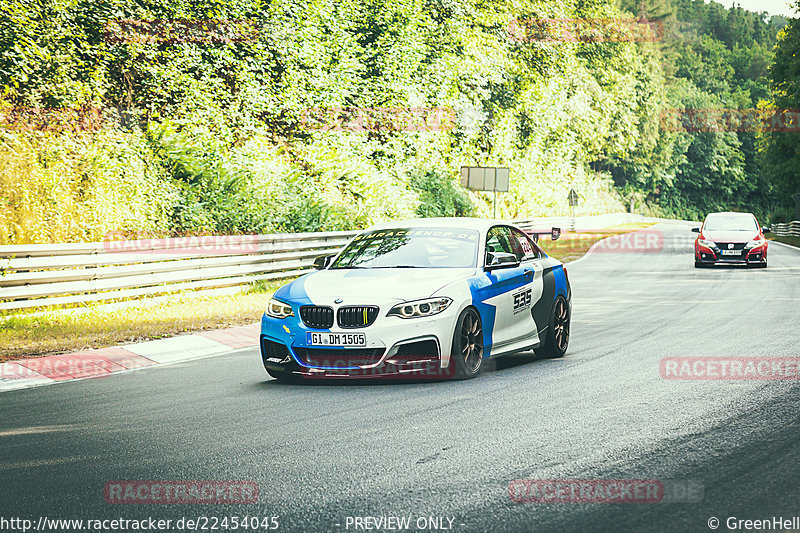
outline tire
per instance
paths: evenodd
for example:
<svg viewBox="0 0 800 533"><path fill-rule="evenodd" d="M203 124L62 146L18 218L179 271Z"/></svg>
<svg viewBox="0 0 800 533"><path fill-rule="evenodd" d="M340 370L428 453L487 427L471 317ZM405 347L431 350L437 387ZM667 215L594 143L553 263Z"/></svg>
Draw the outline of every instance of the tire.
<svg viewBox="0 0 800 533"><path fill-rule="evenodd" d="M549 358L559 358L564 356L568 348L570 331L571 312L568 304L563 296L558 296L555 301L552 309L546 338L544 343L540 348L536 350L536 354Z"/></svg>
<svg viewBox="0 0 800 533"><path fill-rule="evenodd" d="M695 268L708 268L709 266L708 264L696 261L695 262L694 264Z"/></svg>
<svg viewBox="0 0 800 533"><path fill-rule="evenodd" d="M484 352L482 324L479 314L475 309L470 307L464 310L457 320L454 335L450 359L450 364L455 366L454 379L471 379L479 375L483 367L483 356Z"/></svg>

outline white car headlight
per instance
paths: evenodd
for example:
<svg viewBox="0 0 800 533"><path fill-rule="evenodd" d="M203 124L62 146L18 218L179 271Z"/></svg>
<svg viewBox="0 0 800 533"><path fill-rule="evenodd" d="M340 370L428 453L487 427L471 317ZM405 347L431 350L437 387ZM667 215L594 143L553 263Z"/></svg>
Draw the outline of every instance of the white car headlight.
<svg viewBox="0 0 800 533"><path fill-rule="evenodd" d="M698 243L703 246L710 248L714 248L716 247L716 243L714 241L703 239L698 239Z"/></svg>
<svg viewBox="0 0 800 533"><path fill-rule="evenodd" d="M396 305L387 313L387 316L396 316L402 318L414 318L430 316L443 312L452 302L452 299L445 297L440 297L408 302Z"/></svg>
<svg viewBox="0 0 800 533"><path fill-rule="evenodd" d="M758 247L764 245L767 239L761 238L758 239L752 240L748 242L745 246L746 249L749 249Z"/></svg>
<svg viewBox="0 0 800 533"><path fill-rule="evenodd" d="M275 299L271 299L268 303L266 309L266 314L271 317L275 318L282 319L292 316L294 316L291 306L288 305Z"/></svg>

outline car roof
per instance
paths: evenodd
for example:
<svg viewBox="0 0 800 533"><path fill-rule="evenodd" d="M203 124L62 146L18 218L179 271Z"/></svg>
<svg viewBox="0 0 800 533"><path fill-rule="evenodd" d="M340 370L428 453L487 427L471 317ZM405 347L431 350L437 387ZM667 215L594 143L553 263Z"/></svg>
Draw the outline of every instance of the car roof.
<svg viewBox="0 0 800 533"><path fill-rule="evenodd" d="M485 232L495 225L509 225L514 226L513 222L491 219L486 219L471 217L436 217L432 218L426 218L408 219L396 221L389 221L376 224L366 229L365 231L412 227L440 227L458 229L471 229Z"/></svg>
<svg viewBox="0 0 800 533"><path fill-rule="evenodd" d="M726 211L722 212L718 212L708 213L707 218L708 216L717 215L724 215L729 216L731 215L736 216L740 216L744 217L749 216L749 217L753 217L755 216L751 213L747 212L737 212Z"/></svg>

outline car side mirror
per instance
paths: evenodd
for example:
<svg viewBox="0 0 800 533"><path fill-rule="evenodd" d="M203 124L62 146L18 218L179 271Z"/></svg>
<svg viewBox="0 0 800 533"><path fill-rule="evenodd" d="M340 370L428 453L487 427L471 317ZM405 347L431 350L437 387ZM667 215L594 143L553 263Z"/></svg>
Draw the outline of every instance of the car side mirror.
<svg viewBox="0 0 800 533"><path fill-rule="evenodd" d="M551 241L555 241L559 239L561 234L561 228L553 227L551 230Z"/></svg>
<svg viewBox="0 0 800 533"><path fill-rule="evenodd" d="M313 263L313 268L317 270L322 270L326 268L330 265L332 261L336 254L332 255L323 255L316 257Z"/></svg>
<svg viewBox="0 0 800 533"><path fill-rule="evenodd" d="M485 270L489 271L494 269L509 268L519 266L520 262L514 254L503 252L487 252L487 258Z"/></svg>
<svg viewBox="0 0 800 533"><path fill-rule="evenodd" d="M768 227L762 227L762 233L766 234L767 233L771 233L771 229Z"/></svg>
<svg viewBox="0 0 800 533"><path fill-rule="evenodd" d="M700 229L699 227L696 227L691 229L691 231L694 233L700 233Z"/></svg>

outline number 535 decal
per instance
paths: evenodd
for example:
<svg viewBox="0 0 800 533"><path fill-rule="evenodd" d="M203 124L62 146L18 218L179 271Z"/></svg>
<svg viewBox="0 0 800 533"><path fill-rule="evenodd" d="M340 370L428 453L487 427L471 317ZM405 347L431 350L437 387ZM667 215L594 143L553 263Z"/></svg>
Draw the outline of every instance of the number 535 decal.
<svg viewBox="0 0 800 533"><path fill-rule="evenodd" d="M532 290L528 288L513 294L513 310L515 314L519 312L529 308L531 305Z"/></svg>

